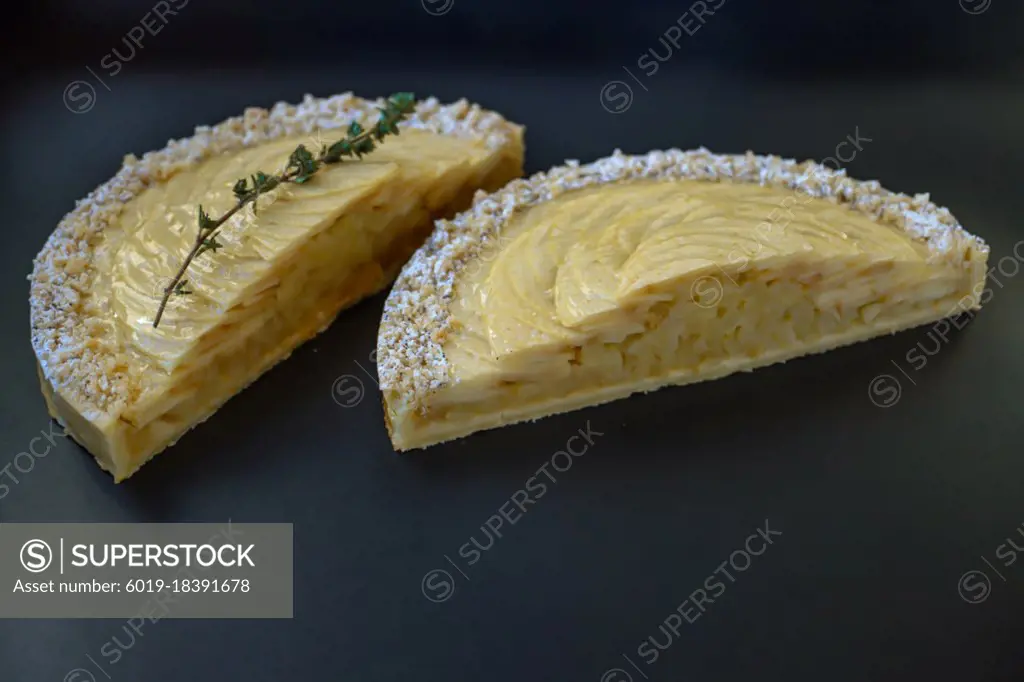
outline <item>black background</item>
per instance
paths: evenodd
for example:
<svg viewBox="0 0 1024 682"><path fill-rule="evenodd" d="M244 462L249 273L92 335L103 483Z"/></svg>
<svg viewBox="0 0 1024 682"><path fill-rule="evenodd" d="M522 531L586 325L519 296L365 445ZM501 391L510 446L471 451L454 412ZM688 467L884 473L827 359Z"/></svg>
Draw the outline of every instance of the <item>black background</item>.
<svg viewBox="0 0 1024 682"><path fill-rule="evenodd" d="M63 441L26 473L7 468L0 521L282 521L295 523L295 619L288 621L159 621L131 640L122 621L0 621L0 681L57 682L79 668L116 681L504 679L597 680L620 666L637 680L792 680L1024 680L1024 557L1005 568L995 552L1024 526L1021 281L1011 254L1022 238L1019 171L1024 165L1021 27L1024 4L1011 0L777 3L729 0L648 77L636 65L683 13L691 3L456 0L448 13L432 17L418 0L356 2L190 2L110 78L100 65L153 4L40 2L6 7L0 178L7 234L1 254L0 469L49 428L29 344L26 276L44 239L75 201L115 172L123 154L144 152L250 106L350 90L371 97L403 89L451 100L466 96L527 125L528 172L573 159L675 146L825 159L848 134L871 139L847 166L851 173L908 193L927 191L992 245L991 299L975 321L937 346L929 327L705 385L674 389L476 436L414 455L394 456L385 434L371 359L383 296L355 308L122 486L114 486L83 451ZM665 619L765 522L783 534L649 666L635 650ZM603 434L472 567L457 552L486 521L586 424ZM420 583L435 568L451 572L455 590L443 604L425 599ZM960 577L972 569L987 572L992 588L978 604L957 593ZM345 375L361 380L366 396L353 407L339 406L331 387ZM873 405L869 387L882 374L900 383L900 399L886 408ZM632 87L630 107L611 114L599 93L613 79ZM65 107L65 88L79 79L96 91L87 112ZM100 653L116 637L124 655L114 664ZM922 368L907 360L916 347L934 352Z"/></svg>

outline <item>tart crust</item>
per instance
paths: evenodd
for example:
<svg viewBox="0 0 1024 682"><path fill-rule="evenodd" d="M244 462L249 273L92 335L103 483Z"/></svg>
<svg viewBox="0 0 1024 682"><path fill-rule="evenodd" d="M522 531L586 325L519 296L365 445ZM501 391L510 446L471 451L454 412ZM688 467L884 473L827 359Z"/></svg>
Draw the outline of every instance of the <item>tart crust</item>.
<svg viewBox="0 0 1024 682"><path fill-rule="evenodd" d="M116 175L77 203L74 209L63 218L34 261L30 290L31 340L50 413L57 417L66 411L56 409L65 402L88 421L115 418L143 392L146 380L144 367L118 349L90 308L87 294L96 272L93 261L105 228L117 221L126 203L147 189L209 158L284 137L343 129L355 120L368 127L375 122L384 99L366 100L347 93L320 99L307 94L299 105L281 102L268 109L248 108L242 116L230 118L217 125L196 127L193 137L168 141L167 147L141 156L127 155ZM523 128L464 99L444 106L432 98L421 101L400 127L420 129L448 136L475 138L492 150L521 144ZM88 440L88 430L83 423L77 431Z"/></svg>

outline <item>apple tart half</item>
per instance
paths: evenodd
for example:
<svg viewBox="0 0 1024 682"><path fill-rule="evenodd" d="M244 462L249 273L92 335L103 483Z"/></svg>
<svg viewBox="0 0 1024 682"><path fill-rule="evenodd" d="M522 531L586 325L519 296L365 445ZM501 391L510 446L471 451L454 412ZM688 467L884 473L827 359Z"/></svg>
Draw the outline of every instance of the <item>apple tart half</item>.
<svg viewBox="0 0 1024 682"><path fill-rule="evenodd" d="M190 264L183 293L172 297L157 327L153 325L163 293L196 241L199 204L212 216L224 215L236 202L233 183L259 171L278 172L300 143L316 151L343 137L353 121L369 130L385 103L345 94L324 99L308 96L297 106L279 103L270 110L253 108L216 126L197 128L194 136L138 158L129 155L117 175L94 191L64 218L37 257L31 281L32 343L49 412L120 482L304 342L329 325L339 311L386 287L433 227L434 220L467 207L477 189L495 190L522 173L522 128L465 101L443 106L433 99L419 102L399 127L368 156L322 167L307 183L282 183L236 213L216 234L223 248L203 253Z"/></svg>
<svg viewBox="0 0 1024 682"><path fill-rule="evenodd" d="M512 183L492 195L478 195L469 211L443 221L402 271L386 303L377 348L379 378L391 440L398 451L423 447L481 430L610 401L640 391L712 379L890 333L977 308L984 284L988 247L924 194L912 197L883 190L877 182L861 182L817 164L757 155L716 155L703 149L658 151L641 156L616 154L588 165L573 163Z"/></svg>

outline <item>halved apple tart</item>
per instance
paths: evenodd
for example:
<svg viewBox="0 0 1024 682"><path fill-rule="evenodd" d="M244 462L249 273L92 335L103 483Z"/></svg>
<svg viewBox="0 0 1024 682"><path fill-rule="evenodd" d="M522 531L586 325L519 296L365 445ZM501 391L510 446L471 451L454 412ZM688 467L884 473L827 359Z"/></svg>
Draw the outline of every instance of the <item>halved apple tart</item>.
<svg viewBox="0 0 1024 682"><path fill-rule="evenodd" d="M164 291L195 242L199 205L211 215L223 215L236 203L235 182L259 171L277 172L298 144L317 149L343 136L353 122L371 128L385 100L369 101L346 94L324 99L308 96L297 106L281 103L268 110L253 108L214 127L198 127L194 136L138 158L129 155L117 175L92 193L64 218L37 257L31 281L32 342L48 410L120 482L302 343L329 325L339 311L386 287L433 227L433 221L467 207L477 189L495 190L522 173L522 128L465 101L443 106L433 99L417 103L400 127L369 156L324 167L306 183L279 184L233 215L216 234L221 247L194 258L180 294L172 297L157 327L154 320Z"/></svg>
<svg viewBox="0 0 1024 682"><path fill-rule="evenodd" d="M712 379L890 333L979 307L989 248L925 195L911 196L884 191L877 182L859 182L817 164L756 155L716 155L701 149L660 151L641 156L615 155L585 166L575 162L510 184L495 194L477 196L471 209L450 220L443 220L402 271L387 301L377 347L379 377L391 440L398 451L423 447L481 430L610 401L640 391Z"/></svg>

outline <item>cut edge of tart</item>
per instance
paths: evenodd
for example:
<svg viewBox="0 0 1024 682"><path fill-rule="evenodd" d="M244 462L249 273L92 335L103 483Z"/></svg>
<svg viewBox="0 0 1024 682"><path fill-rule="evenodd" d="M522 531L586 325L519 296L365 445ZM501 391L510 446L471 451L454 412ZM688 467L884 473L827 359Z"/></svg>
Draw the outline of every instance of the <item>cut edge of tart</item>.
<svg viewBox="0 0 1024 682"><path fill-rule="evenodd" d="M522 173L523 127L465 100L442 106L435 97L424 100L398 126L402 134L385 139L374 154L326 168L307 184L280 187L260 197L259 220L280 222L253 235L245 231L257 222L252 205L232 218L218 236L228 247L199 257L186 275L194 294L171 304L157 330L151 324L161 293L195 237L194 198L227 204L235 171L254 163L283 167L289 145L340 139L353 121L370 129L385 103L346 93L325 98L306 95L299 105L280 102L269 109L254 108L214 126L197 126L194 135L142 156L128 155L116 175L93 191L63 218L34 261L30 292L31 338L48 412L120 482L215 411L220 405L333 321L339 311L387 286L438 219L468 206L476 189L495 190ZM332 275L332 257L347 249L358 249L353 272ZM158 219L175 226L173 236L149 233ZM316 279L306 281L301 258L314 261ZM198 169L215 168L207 194ZM444 138L442 158L420 157L420 149L440 149ZM352 247L345 245L345 235L365 232ZM185 192L192 172L199 176L194 193ZM157 218L135 215L150 210Z"/></svg>
<svg viewBox="0 0 1024 682"><path fill-rule="evenodd" d="M890 333L979 308L989 247L925 194L899 194L816 163L754 154L718 155L703 148L687 151L675 149L633 156L620 152L583 166L577 161L511 183L493 194L477 193L471 208L452 219L438 221L432 235L404 267L386 302L377 343L378 372L388 432L397 451L421 448L483 430L611 401L637 392L717 378ZM719 233L730 221L772 229L773 211L797 200L809 213L774 237ZM764 307L762 315L742 311L747 303Z"/></svg>

